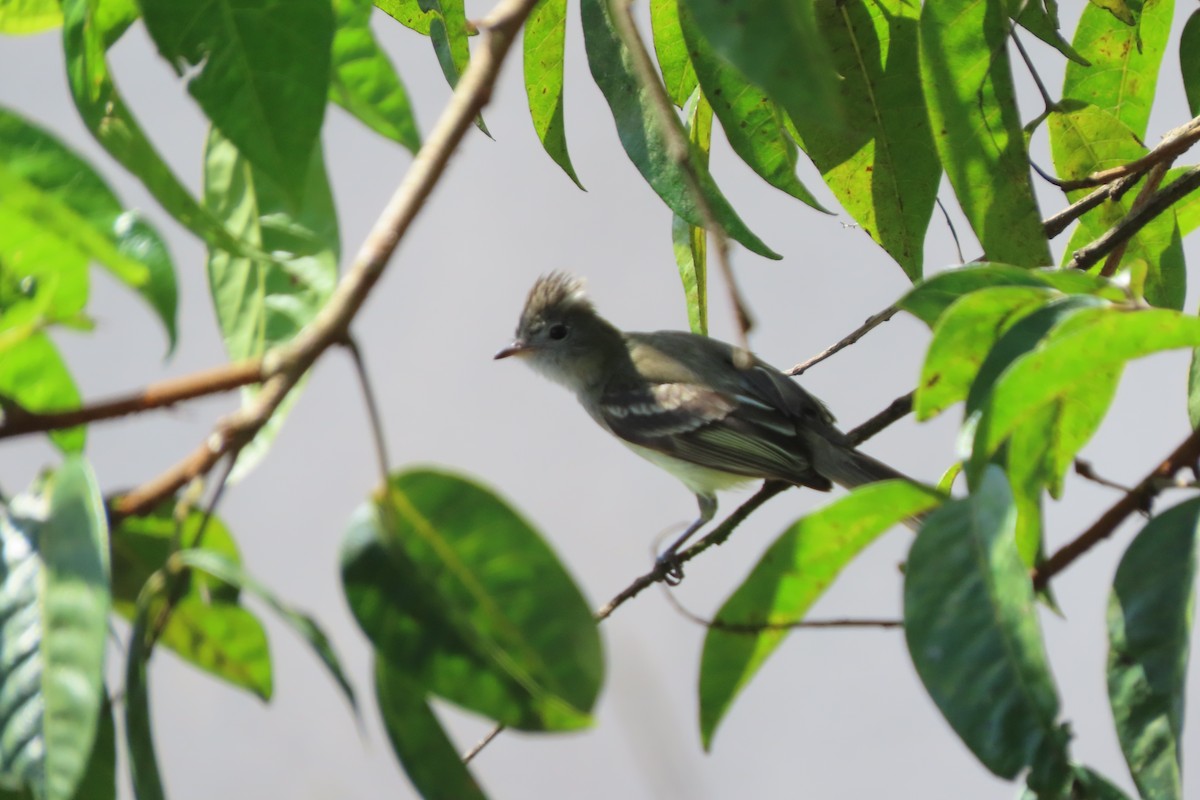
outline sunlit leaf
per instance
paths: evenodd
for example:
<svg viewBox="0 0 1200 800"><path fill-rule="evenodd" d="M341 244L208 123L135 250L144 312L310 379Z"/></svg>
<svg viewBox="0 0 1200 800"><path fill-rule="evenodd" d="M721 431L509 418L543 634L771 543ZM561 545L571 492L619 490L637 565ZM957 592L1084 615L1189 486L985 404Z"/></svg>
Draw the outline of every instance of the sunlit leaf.
<svg viewBox="0 0 1200 800"><path fill-rule="evenodd" d="M29 411L38 412L62 411L80 407L81 400L77 387L55 344L45 333L38 333L0 350L0 395ZM49 437L64 452L80 452L85 444L85 428L77 427L52 432Z"/></svg>
<svg viewBox="0 0 1200 800"><path fill-rule="evenodd" d="M680 9L679 0L651 0L650 5L651 24L654 50L668 95L676 106L682 108L697 87L697 78L680 23Z"/></svg>
<svg viewBox="0 0 1200 800"><path fill-rule="evenodd" d="M62 14L57 0L3 0L0 4L0 34L34 34L62 25Z"/></svg>
<svg viewBox="0 0 1200 800"><path fill-rule="evenodd" d="M531 116L538 137L547 153L579 187L583 189L570 160L565 135L563 103L563 77L567 5L566 0L540 0L526 22L523 33L525 89Z"/></svg>
<svg viewBox="0 0 1200 800"><path fill-rule="evenodd" d="M679 216L672 215L672 241L675 258L684 290L688 313L689 326L693 333L704 335L708 334L707 251L707 231L689 224ZM713 111L698 86L684 107L685 125L697 159L707 166L711 139Z"/></svg>

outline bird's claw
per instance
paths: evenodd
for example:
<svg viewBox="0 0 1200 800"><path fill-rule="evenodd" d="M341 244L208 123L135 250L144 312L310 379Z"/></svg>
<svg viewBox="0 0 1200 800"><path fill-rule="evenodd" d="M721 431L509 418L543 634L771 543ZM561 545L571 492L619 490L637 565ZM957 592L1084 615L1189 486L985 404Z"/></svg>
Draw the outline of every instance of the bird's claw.
<svg viewBox="0 0 1200 800"><path fill-rule="evenodd" d="M659 556L656 560L656 570L660 572L665 583L670 586L677 586L682 580L684 576L682 565L676 552L668 551Z"/></svg>

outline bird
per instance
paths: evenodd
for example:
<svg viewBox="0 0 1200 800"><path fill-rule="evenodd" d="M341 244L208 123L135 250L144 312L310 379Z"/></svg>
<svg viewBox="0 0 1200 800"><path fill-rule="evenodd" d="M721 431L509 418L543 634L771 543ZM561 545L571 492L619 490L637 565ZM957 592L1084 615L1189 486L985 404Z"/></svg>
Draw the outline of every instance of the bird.
<svg viewBox="0 0 1200 800"><path fill-rule="evenodd" d="M685 331L625 332L601 317L588 297L583 280L558 270L540 277L530 290L511 343L495 354L494 359L517 357L545 377L570 389L593 420L634 452L677 477L696 497L700 515L657 559L667 581L676 584L684 576L677 556L681 547L716 515L718 492L758 479L781 481L827 493L835 484L848 488L888 479L909 479L905 475L854 448L826 406L787 375L743 349L709 337Z"/></svg>

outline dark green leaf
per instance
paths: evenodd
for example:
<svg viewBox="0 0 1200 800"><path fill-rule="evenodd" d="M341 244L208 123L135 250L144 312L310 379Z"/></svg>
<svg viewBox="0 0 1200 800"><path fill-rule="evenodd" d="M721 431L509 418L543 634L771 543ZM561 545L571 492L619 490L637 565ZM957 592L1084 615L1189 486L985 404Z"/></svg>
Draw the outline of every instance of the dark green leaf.
<svg viewBox="0 0 1200 800"><path fill-rule="evenodd" d="M1029 574L1016 550L1013 534L1015 518L1011 492L1001 470L990 466L969 498L948 503L929 514L910 552L906 570L904 594L906 639L915 667L931 697L963 741L989 770L1011 780L1042 752L1057 753L1065 760L1065 733L1056 726L1058 700L1042 642Z"/></svg>
<svg viewBox="0 0 1200 800"><path fill-rule="evenodd" d="M298 611L282 601L273 591L243 571L238 560L208 549L179 551L177 558L181 564L206 573L226 584L247 590L258 597L279 615L281 619L302 637L326 667L353 709L357 711L354 693L328 638L318 624L308 615Z"/></svg>
<svg viewBox="0 0 1200 800"><path fill-rule="evenodd" d="M1194 349L1188 376L1188 394L1187 407L1189 422L1193 428L1200 427L1200 349Z"/></svg>
<svg viewBox="0 0 1200 800"><path fill-rule="evenodd" d="M682 6L675 22L682 25L683 35L706 99L711 105L721 123L732 149L756 173L770 184L818 210L826 211L796 176L797 146L786 130L784 113L764 92L748 82L736 69L720 59L700 32L686 7Z"/></svg>
<svg viewBox="0 0 1200 800"><path fill-rule="evenodd" d="M697 78L680 25L681 8L678 0L650 0L650 11L654 49L667 93L673 103L681 109L697 88Z"/></svg>
<svg viewBox="0 0 1200 800"><path fill-rule="evenodd" d="M521 517L490 492L459 477L421 469L392 476L386 498L361 508L352 521L343 550L343 581L350 607L380 657L431 693L509 725L524 729L574 729L590 723L589 713L598 692L603 668L597 631L585 602L548 547Z"/></svg>
<svg viewBox="0 0 1200 800"><path fill-rule="evenodd" d="M291 199L299 201L309 183L308 167L313 164L330 84L331 49L334 23L330 0L247 0L232 4L224 0L199 0L182 4L172 0L140 0L144 23L159 51L181 77L186 77L187 89L214 124L265 175Z"/></svg>
<svg viewBox="0 0 1200 800"><path fill-rule="evenodd" d="M565 137L563 95L563 78L567 4L565 0L540 0L526 22L523 35L525 88L531 116L538 137L547 153L579 187L583 189L570 160Z"/></svg>
<svg viewBox="0 0 1200 800"><path fill-rule="evenodd" d="M938 152L961 206L988 259L1026 266L1046 266L1052 261L1030 179L1029 158L1014 88L1006 45L1010 25L1002 3L967 0L944 0L923 5L920 23L920 53L922 81Z"/></svg>
<svg viewBox="0 0 1200 800"><path fill-rule="evenodd" d="M422 685L378 655L375 660L375 688L377 702L383 722L394 751L414 786L425 800L482 800L485 795L462 761L428 703Z"/></svg>
<svg viewBox="0 0 1200 800"><path fill-rule="evenodd" d="M1200 11L1195 11L1189 17L1182 31L1179 47L1179 62L1190 112L1193 116L1200 115Z"/></svg>
<svg viewBox="0 0 1200 800"><path fill-rule="evenodd" d="M87 767L76 794L76 800L116 800L116 768L117 764L116 735L111 701L105 692L98 719L97 731Z"/></svg>
<svg viewBox="0 0 1200 800"><path fill-rule="evenodd" d="M78 390L57 348L45 333L37 333L9 347L0 348L0 395L16 403L27 411L44 412L67 410L80 407L81 400ZM80 452L85 442L85 428L77 427L50 433L51 439L63 452Z"/></svg>
<svg viewBox="0 0 1200 800"><path fill-rule="evenodd" d="M1015 18L1020 25L1043 41L1056 49L1066 57L1086 67L1090 63L1072 47L1062 36L1057 7L1057 0L1024 0L1019 5L1020 11Z"/></svg>
<svg viewBox="0 0 1200 800"><path fill-rule="evenodd" d="M694 227L704 227L704 221L697 199L689 187L685 167L672 156L663 124L681 125L676 117L662 118L647 88L642 88L633 65L632 55L622 42L608 11L608 0L582 0L581 5L588 62L594 79L610 106L623 148L646 180L672 210ZM729 236L757 254L770 258L780 258L746 227L720 192L708 171L692 157L690 168L715 219Z"/></svg>
<svg viewBox="0 0 1200 800"><path fill-rule="evenodd" d="M138 607L130 637L125 674L125 731L132 784L136 800L166 800L153 741L152 725L149 706L148 667L147 660L150 654L146 646L151 603L160 598L152 588L148 588L139 598Z"/></svg>
<svg viewBox="0 0 1200 800"><path fill-rule="evenodd" d="M821 0L816 7L821 35L832 53L831 67L844 77L840 85L846 125L833 130L812 116L792 116L806 153L812 158L841 204L860 226L895 259L912 281L921 277L925 235L931 217L942 172L931 131L919 76L918 22L919 4L898 0Z"/></svg>
<svg viewBox="0 0 1200 800"><path fill-rule="evenodd" d="M1174 0L1145 0L1139 26L1133 27L1095 5L1085 6L1075 31L1074 47L1092 66L1067 63L1063 86L1063 98L1094 105L1116 117L1141 140L1146 134L1150 110L1155 98L1158 72L1170 30Z"/></svg>
<svg viewBox="0 0 1200 800"><path fill-rule="evenodd" d="M846 565L881 534L899 522L923 513L945 500L939 493L904 481L888 481L867 485L794 523L777 538L752 571L722 607L707 634L701 662L699 692L701 734L705 749L710 747L715 730L735 698L788 633L788 626L800 621Z"/></svg>
<svg viewBox="0 0 1200 800"><path fill-rule="evenodd" d="M787 2L783 0L769 0L748 5L709 0L683 0L684 6L690 11L700 30L718 54L777 101L794 120L814 118L835 129L841 127L843 111L837 76L830 67L831 57L817 24L813 1Z"/></svg>
<svg viewBox="0 0 1200 800"><path fill-rule="evenodd" d="M391 62L376 40L370 26L372 0L335 0L336 28L332 46L330 98L377 133L399 143L415 155L421 144L420 136L406 89Z"/></svg>
<svg viewBox="0 0 1200 800"><path fill-rule="evenodd" d="M38 33L62 25L62 15L57 0L4 0L0 5L0 34L14 35Z"/></svg>
<svg viewBox="0 0 1200 800"><path fill-rule="evenodd" d="M279 186L239 154L238 150L214 128L207 143L205 163L205 204L241 238L272 254L271 260L244 258L221 251L210 252L208 263L209 282L222 333L230 358L239 359L262 355L272 347L289 340L314 318L336 286L339 245L337 219L320 149L313 150L312 162L305 171L309 179L298 203L291 203ZM294 389L253 442L240 452L234 474L235 479L249 471L265 453L299 393Z"/></svg>
<svg viewBox="0 0 1200 800"><path fill-rule="evenodd" d="M1089 0L1091 6L1104 10L1126 25L1136 29L1141 11L1143 0Z"/></svg>
<svg viewBox="0 0 1200 800"><path fill-rule="evenodd" d="M1109 652L1108 659L1108 690L1118 737L1134 780L1143 798L1183 798L1181 771L1185 689L1195 595L1197 552L1200 548L1200 499L1191 499L1155 516L1132 542L1118 566L1108 607Z"/></svg>

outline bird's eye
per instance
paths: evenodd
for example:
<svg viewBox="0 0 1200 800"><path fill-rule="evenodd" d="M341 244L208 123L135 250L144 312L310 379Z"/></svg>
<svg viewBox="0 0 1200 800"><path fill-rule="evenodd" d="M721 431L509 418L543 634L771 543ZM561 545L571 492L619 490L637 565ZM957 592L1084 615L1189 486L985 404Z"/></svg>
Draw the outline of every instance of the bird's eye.
<svg viewBox="0 0 1200 800"><path fill-rule="evenodd" d="M569 330L567 326L561 323L558 323L551 326L548 331L548 336L554 340L563 340L568 334Z"/></svg>

